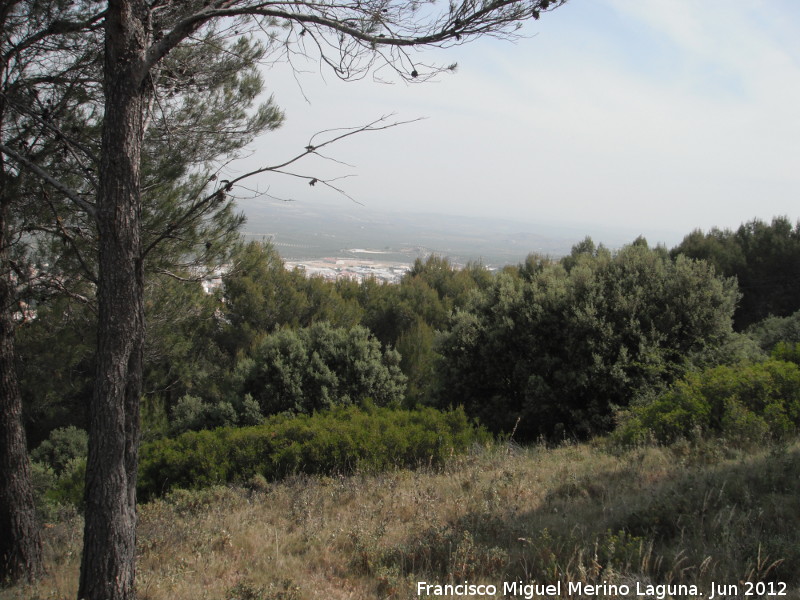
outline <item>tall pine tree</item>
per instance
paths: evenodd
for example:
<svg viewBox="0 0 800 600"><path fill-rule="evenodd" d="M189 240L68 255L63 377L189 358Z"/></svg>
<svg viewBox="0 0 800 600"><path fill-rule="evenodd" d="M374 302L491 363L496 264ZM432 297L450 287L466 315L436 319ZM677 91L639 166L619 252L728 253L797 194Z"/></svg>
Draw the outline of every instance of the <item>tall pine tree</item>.
<svg viewBox="0 0 800 600"><path fill-rule="evenodd" d="M418 3L387 0L363 0L350 5L336 2L262 2L258 0L110 0L106 3L52 1L47 23L30 38L38 40L63 30L103 33L102 130L98 152L96 203L84 206L97 227L98 366L91 408L84 545L79 597L89 600L114 600L134 597L136 502L135 490L138 456L139 418L144 330L144 259L149 247L143 239L142 174L147 126L154 100L153 80L164 59L186 39L199 35L210 23L241 16L255 19L257 28L283 35L285 52L320 52L319 59L345 80L363 76L378 65L387 65L407 79L422 79L437 71L415 62L406 48L428 45L449 46L486 34L513 36L519 22L561 5L564 0L464 0L420 11ZM19 160L18 153L3 144L0 150L43 178L33 161ZM34 2L6 1L0 11L31 8ZM77 203L88 203L67 186L63 190ZM76 15L83 8L89 15Z"/></svg>

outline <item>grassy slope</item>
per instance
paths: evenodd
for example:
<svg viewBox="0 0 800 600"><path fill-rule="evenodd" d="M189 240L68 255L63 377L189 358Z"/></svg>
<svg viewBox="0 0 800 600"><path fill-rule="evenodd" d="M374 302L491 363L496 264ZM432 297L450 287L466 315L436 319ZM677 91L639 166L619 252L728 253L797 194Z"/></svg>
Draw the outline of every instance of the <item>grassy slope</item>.
<svg viewBox="0 0 800 600"><path fill-rule="evenodd" d="M705 594L710 581L735 584L742 580L775 579L788 582L788 598L800 598L800 443L776 450L745 454L708 444L705 448L642 448L616 456L585 444L554 449L493 449L454 461L440 473L401 471L383 475L340 478L299 478L253 490L215 488L200 492L179 492L141 507L138 599L189 599L293 600L319 598L416 598L414 582L484 582L502 586L502 581L563 581L697 583ZM0 598L75 598L82 524L77 518L46 527L49 575L36 586L0 590Z"/></svg>

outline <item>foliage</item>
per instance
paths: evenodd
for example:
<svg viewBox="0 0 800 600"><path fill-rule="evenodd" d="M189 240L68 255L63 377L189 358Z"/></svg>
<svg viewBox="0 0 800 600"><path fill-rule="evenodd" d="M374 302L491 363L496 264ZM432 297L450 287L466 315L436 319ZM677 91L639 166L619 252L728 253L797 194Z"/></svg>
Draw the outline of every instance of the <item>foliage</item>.
<svg viewBox="0 0 800 600"><path fill-rule="evenodd" d="M441 301L447 303L448 307L459 308L466 305L474 289L486 289L491 283L492 279L490 272L481 264L473 262L469 263L463 268L456 268L447 258L431 255L426 261L416 260L408 275L407 280L421 280L436 291Z"/></svg>
<svg viewBox="0 0 800 600"><path fill-rule="evenodd" d="M402 334L409 330L420 319L434 328L442 328L447 324L452 304L446 299L440 298L436 290L420 277L407 277L398 285L382 284L368 280L362 284L361 296L364 307L363 323L385 344L395 344Z"/></svg>
<svg viewBox="0 0 800 600"><path fill-rule="evenodd" d="M225 109L223 113L249 117L248 103L238 111L234 108L239 97L255 98L261 83L252 64L250 81L231 86L218 95L214 86L178 71L174 79L206 94L206 102L182 103L180 90L159 94L158 80L180 53L179 45L211 37L203 44L229 54L234 65L221 71L237 78L244 68L235 61L244 48L225 48L228 29L253 19L252 29L260 29L290 64L293 57L308 55L304 36L310 31L319 59L344 79L359 78L372 70L377 61L402 74L409 62L403 47L440 45L489 34L513 37L519 22L561 5L563 0L511 1L477 6L470 1L420 12L416 3L367 2L362 6L308 3L265 4L246 0L155 4L131 0L111 2L12 2L1 8L4 89L8 80L37 99L36 81L63 87L65 82L50 75L52 65L74 72L67 86L83 90L94 86L97 101L74 112L103 132L89 150L69 138L71 131L50 118L60 110L48 102L45 110L33 112L34 131L24 136L23 156L7 146L4 134L0 150L16 163L15 169L31 171L81 208L94 221L88 238L98 257L96 278L98 303L97 370L91 409L87 489L88 510L78 597L93 599L129 598L134 594L135 558L135 486L139 436L139 398L141 394L144 333L143 261L163 240L182 240L179 227L224 204L232 184L212 186L213 193L202 196L212 178L185 176L196 193L176 220L150 220L141 202L143 156L152 151L145 137L159 113L171 115L164 128L170 150L172 130L196 125L206 137L235 137L217 121L206 122L206 103ZM87 196L42 169L35 153L28 153L27 138L55 139L82 169L90 188L96 168L98 186ZM14 448L23 459L1 460L2 465L22 465L19 473L4 473L3 481L22 481L23 495L30 497L23 441L15 441ZM54 208L55 227L62 238L84 237L81 225L65 227L63 219ZM201 118L195 123L181 108L196 108ZM15 391L12 405L16 424L21 403ZM9 522L19 522L27 511L17 509ZM77 68L86 65L74 57L88 57L89 74ZM12 358L3 356L3 367L8 372ZM148 224L159 223L159 232L148 231ZM213 250L214 241L208 238L202 246ZM25 103L21 112L27 116L32 103ZM217 24L225 28L220 36L214 35ZM413 65L408 78L420 77ZM1 347L11 348L8 334ZM9 206L4 193L0 205ZM265 114L263 130L271 120Z"/></svg>
<svg viewBox="0 0 800 600"><path fill-rule="evenodd" d="M235 482L243 483L258 475L272 481L296 473L349 473L361 470L379 470L441 463L453 453L465 452L473 443L487 441L486 433L472 425L462 410L443 412L430 408L411 411L367 406L363 408L349 406L309 415L288 416L280 415L269 418L261 425L243 428L220 428L214 431L188 432L174 439L165 439L143 446L140 465L139 492L145 499L174 488L199 488L211 485Z"/></svg>
<svg viewBox="0 0 800 600"><path fill-rule="evenodd" d="M291 274L286 271L282 260L272 245L251 242L240 249L234 257L233 268L223 276L223 292L225 299L225 315L232 327L227 337L232 338L229 348L247 348L260 331L270 333L283 324L296 325L296 317L303 302L301 295L292 284Z"/></svg>
<svg viewBox="0 0 800 600"><path fill-rule="evenodd" d="M236 424L236 414L231 404L227 402L213 404L205 403L201 398L187 394L179 399L175 406L173 407L171 425L174 433L181 433L185 431L213 428L223 426L232 426Z"/></svg>
<svg viewBox="0 0 800 600"><path fill-rule="evenodd" d="M461 270L445 259L432 254L427 260L416 259L411 269L398 285L380 284L373 280L363 282L357 296L364 310L363 323L385 344L396 345L401 336L417 327L418 323L423 322L434 331L447 329L450 316L454 309L465 307L474 291L488 287L492 280L491 274L482 265L471 263Z"/></svg>
<svg viewBox="0 0 800 600"><path fill-rule="evenodd" d="M173 408L170 429L171 433L175 435L192 430L211 429L219 427L245 426L259 424L262 419L259 405L248 393L240 401L237 397L232 403L227 401L209 402L205 401L198 397L187 394L179 399Z"/></svg>
<svg viewBox="0 0 800 600"><path fill-rule="evenodd" d="M707 264L680 257L673 262L662 248L649 249L643 241L626 247L614 255L603 249L578 247L564 264L544 263L522 276L517 272L502 272L487 292L477 298L470 310L458 311L442 346L444 379L441 396L443 404L461 405L493 430L510 433L520 418L519 433L522 437L573 435L587 435L611 428L612 406L624 406L644 391L670 383L687 369L690 356L723 342L730 333L730 320L736 296L733 283L716 276Z"/></svg>
<svg viewBox="0 0 800 600"><path fill-rule="evenodd" d="M31 452L33 481L38 513L44 517L49 517L62 505L82 506L83 502L88 441L88 436L86 432L73 426L68 426L51 430L49 437Z"/></svg>
<svg viewBox="0 0 800 600"><path fill-rule="evenodd" d="M758 343L762 349L768 352L773 350L779 342L783 342L791 344L800 343L800 309L789 316L783 317L772 316L764 319L754 324L747 328L746 333Z"/></svg>
<svg viewBox="0 0 800 600"><path fill-rule="evenodd" d="M226 325L219 334L220 344L233 356L239 351L248 351L255 340L265 333L273 333L280 327L307 327L319 321L326 321L338 327L350 327L358 324L362 311L354 299L344 299L338 292L336 286L316 277L307 278L299 271L287 271L283 261L275 248L267 243L251 242L237 249L234 254L232 267L223 277L224 312Z"/></svg>
<svg viewBox="0 0 800 600"><path fill-rule="evenodd" d="M772 358L782 361L791 362L800 365L800 342L794 343L795 344L784 342L778 342L771 354Z"/></svg>
<svg viewBox="0 0 800 600"><path fill-rule="evenodd" d="M37 318L18 330L16 338L18 369L30 444L35 447L45 440L52 429L72 425L84 430L88 426L88 400L91 396L92 382L96 366L93 349L96 333L92 311L83 303L67 298L57 298L37 307Z"/></svg>
<svg viewBox="0 0 800 600"><path fill-rule="evenodd" d="M648 402L632 407L613 437L620 443L627 444L637 443L651 438L662 443L671 443L681 438L694 439L708 435L720 435L738 443L762 442L766 437L780 439L795 434L800 426L800 368L797 364L774 359L750 365L721 366L689 374L667 391Z"/></svg>
<svg viewBox="0 0 800 600"><path fill-rule="evenodd" d="M380 344L365 328L359 326L348 329L334 327L323 322L298 330L283 329L263 338L254 348L252 358L242 367L240 394L249 394L260 406L263 414L268 415L286 411L297 413L309 413L342 404L357 404L369 398L381 406L400 403L405 387L405 378L399 368L400 356L393 349L382 351Z"/></svg>
<svg viewBox="0 0 800 600"><path fill-rule="evenodd" d="M742 298L734 316L737 330L741 330L770 316L785 317L800 309L800 222L793 225L787 217L775 217L770 225L758 219L742 224L736 231L712 229L707 233L697 230L688 235L672 252L673 257L682 254L693 258L707 260L721 275L737 278Z"/></svg>
<svg viewBox="0 0 800 600"><path fill-rule="evenodd" d="M231 160L254 136L281 125L282 115L270 97L259 104L264 82L257 67L268 48L245 35L233 39L211 27L176 48L153 75L153 91L158 98L145 135L142 171L142 236L148 333L145 363L146 402L171 406L195 385L215 396L223 367L228 366L212 342L214 299L205 298L194 280L228 260L243 220L229 194L213 194L220 160ZM49 285L27 289L25 300L35 307L37 318L20 329L18 361L30 441L36 445L58 423L88 427L87 411L96 369L94 347L97 337L94 289L97 278L97 224L56 192L22 170L15 174L15 226L24 231L15 244L15 257L22 271L34 272ZM44 80L35 73L31 84L17 85L13 91L30 95L15 101L27 109L11 113L26 116L14 125L22 139L17 143L61 181L88 197L96 196L95 165L102 111L100 60L80 45L92 43L76 36L66 44L77 62L58 63L67 75L54 72ZM46 26L47 19L87 19L88 3L46 3L52 5L32 22L29 14L21 22L24 27Z"/></svg>
<svg viewBox="0 0 800 600"><path fill-rule="evenodd" d="M68 464L56 481L54 487L46 492L45 497L47 501L56 506L63 505L71 505L77 507L82 507L84 503L84 498L86 471L86 458L76 458Z"/></svg>
<svg viewBox="0 0 800 600"><path fill-rule="evenodd" d="M406 393L404 401L409 408L418 405L429 405L434 403L439 384L439 362L441 358L435 349L436 339L436 331L422 319L418 318L414 324L397 339L396 348L401 357L400 367L407 379Z"/></svg>
<svg viewBox="0 0 800 600"><path fill-rule="evenodd" d="M201 395L207 398L220 398L223 394L224 378L232 360L220 346L217 339L220 326L219 310L223 304L218 295L205 293L199 282L177 281L169 276L151 277L146 287L145 306L148 328L145 349L144 372L146 397L152 402L161 401L167 410L171 410L179 399L186 395Z"/></svg>
<svg viewBox="0 0 800 600"><path fill-rule="evenodd" d="M55 520L59 518L59 513L65 510L72 511L79 509L83 506L84 496L86 465L86 456L79 458L75 458L67 463L59 474L55 473L49 465L34 460L31 464L31 470L36 510L40 520Z"/></svg>
<svg viewBox="0 0 800 600"><path fill-rule="evenodd" d="M722 365L734 365L742 363L751 363L763 361L769 356L752 336L744 333L733 332L717 344L707 346L699 351L693 352L689 358L692 369L697 370Z"/></svg>
<svg viewBox="0 0 800 600"><path fill-rule="evenodd" d="M341 286L343 293L357 300L363 309L362 323L384 344L396 348L402 357L400 367L408 379L406 401L409 406L420 403L427 404L433 403L441 383L437 368L441 357L436 348L437 332L448 330L453 310L467 306L473 294L490 286L493 275L481 264L471 263L460 269L444 258L432 255L425 260L417 259L411 269L398 285L380 284L373 280L366 280L356 289L345 284Z"/></svg>
<svg viewBox="0 0 800 600"><path fill-rule="evenodd" d="M47 465L58 475L62 474L69 463L75 459L86 459L88 444L88 436L86 432L73 426L54 429L47 440L43 441L36 449L31 452L31 459Z"/></svg>

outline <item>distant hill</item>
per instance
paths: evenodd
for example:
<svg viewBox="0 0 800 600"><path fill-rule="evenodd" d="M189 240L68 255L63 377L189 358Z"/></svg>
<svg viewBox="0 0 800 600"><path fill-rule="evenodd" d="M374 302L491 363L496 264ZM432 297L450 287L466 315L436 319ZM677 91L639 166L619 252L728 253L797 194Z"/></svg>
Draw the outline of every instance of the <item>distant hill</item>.
<svg viewBox="0 0 800 600"><path fill-rule="evenodd" d="M588 235L612 248L631 242L639 233L595 228L594 232L572 227L520 222L510 220L447 215L380 211L345 201L327 204L303 202L280 202L272 200L250 200L239 203L248 218L243 231L249 239L270 239L286 260L305 260L333 256L408 262L434 254L448 257L458 265L477 260L490 267L519 263L531 252L558 257L568 254L572 246Z"/></svg>

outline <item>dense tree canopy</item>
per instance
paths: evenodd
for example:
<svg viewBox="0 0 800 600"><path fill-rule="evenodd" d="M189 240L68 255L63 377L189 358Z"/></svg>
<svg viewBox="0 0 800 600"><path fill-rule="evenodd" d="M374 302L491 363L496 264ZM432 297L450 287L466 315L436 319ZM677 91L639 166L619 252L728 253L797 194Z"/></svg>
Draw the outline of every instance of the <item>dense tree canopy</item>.
<svg viewBox="0 0 800 600"><path fill-rule="evenodd" d="M393 350L382 351L379 343L364 327L335 328L325 322L296 330L284 329L264 338L254 349L252 361L242 365L240 393L249 394L258 402L264 415L269 415L283 412L310 413L342 404L358 404L368 399L381 406L399 404L403 397L405 379L399 368L400 356Z"/></svg>
<svg viewBox="0 0 800 600"><path fill-rule="evenodd" d="M736 277L742 297L735 315L735 326L739 331L769 316L786 317L800 309L800 222L793 225L787 217L775 217L770 224L758 219L742 224L736 231L713 229L706 233L696 230L684 238L681 244L672 250L673 257L679 254L708 261L721 274L727 277Z"/></svg>
<svg viewBox="0 0 800 600"><path fill-rule="evenodd" d="M582 436L610 429L612 407L627 405L637 393L673 380L687 368L689 356L721 341L731 333L730 320L737 295L733 282L716 277L708 264L681 257L672 262L665 250L635 243L614 254L602 249L578 249L564 264L548 264L524 278L509 272L499 274L493 286L468 310L458 311L442 349L446 371L441 400L447 404L464 404L468 411L497 432L510 432L520 418L519 434L553 436L559 432Z"/></svg>

